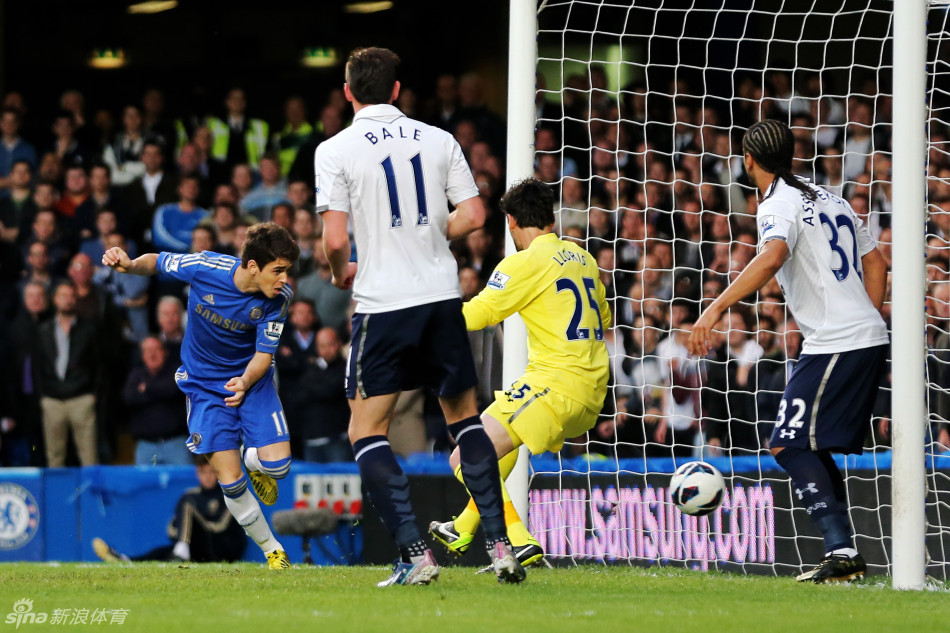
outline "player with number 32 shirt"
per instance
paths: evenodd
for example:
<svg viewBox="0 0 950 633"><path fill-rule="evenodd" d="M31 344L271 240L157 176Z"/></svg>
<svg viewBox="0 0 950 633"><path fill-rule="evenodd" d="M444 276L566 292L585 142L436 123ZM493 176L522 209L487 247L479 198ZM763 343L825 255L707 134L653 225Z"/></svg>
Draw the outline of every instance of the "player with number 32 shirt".
<svg viewBox="0 0 950 633"><path fill-rule="evenodd" d="M825 555L818 565L797 577L799 581L818 583L855 580L866 575L866 564L854 546L845 482L831 454L861 452L888 351L887 327L878 310L884 302L887 266L863 223L847 202L791 173L795 139L785 123L768 118L751 126L743 138L744 164L749 178L762 197L757 210L759 253L724 292L711 303L694 326L689 339L689 352L701 355L708 353L710 333L724 311L761 288L775 275L804 336L803 350L779 403L769 447L778 464L790 475L794 493L824 538Z"/></svg>

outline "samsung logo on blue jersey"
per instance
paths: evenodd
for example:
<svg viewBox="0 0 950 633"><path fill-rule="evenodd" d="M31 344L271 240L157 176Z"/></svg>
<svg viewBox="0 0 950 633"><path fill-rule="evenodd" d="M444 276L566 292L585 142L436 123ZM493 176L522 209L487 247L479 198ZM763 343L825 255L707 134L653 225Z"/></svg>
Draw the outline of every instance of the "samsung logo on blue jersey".
<svg viewBox="0 0 950 633"><path fill-rule="evenodd" d="M226 318L219 314L207 308L199 303L194 310L197 314L214 325L230 331L247 331L253 329L254 326L234 319Z"/></svg>

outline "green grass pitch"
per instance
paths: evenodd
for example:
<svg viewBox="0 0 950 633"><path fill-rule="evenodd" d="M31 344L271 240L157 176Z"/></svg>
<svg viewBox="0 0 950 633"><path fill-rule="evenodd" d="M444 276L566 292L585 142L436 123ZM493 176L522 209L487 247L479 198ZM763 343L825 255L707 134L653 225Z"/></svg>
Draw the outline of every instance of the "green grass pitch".
<svg viewBox="0 0 950 633"><path fill-rule="evenodd" d="M890 589L889 578L877 576L852 585L820 586L798 584L788 577L755 577L677 569L585 566L576 568L531 569L526 584L500 586L491 575L476 575L471 567L444 567L440 580L431 586L376 588L374 583L388 576L388 569L377 567L297 567L276 573L254 564L180 566L160 563L127 565L61 564L0 564L0 631L99 630L158 632L189 631L245 631L258 633L325 632L413 632L460 633L547 632L602 633L636 631L689 633L721 631L792 632L945 632L950 630L950 586L936 583L923 592L897 592ZM71 609L65 622L57 624L22 621L18 630L12 618L14 602L22 598L31 599L33 614ZM99 622L71 622L82 608L91 616L99 609L107 620ZM120 622L109 623L116 613L125 613Z"/></svg>

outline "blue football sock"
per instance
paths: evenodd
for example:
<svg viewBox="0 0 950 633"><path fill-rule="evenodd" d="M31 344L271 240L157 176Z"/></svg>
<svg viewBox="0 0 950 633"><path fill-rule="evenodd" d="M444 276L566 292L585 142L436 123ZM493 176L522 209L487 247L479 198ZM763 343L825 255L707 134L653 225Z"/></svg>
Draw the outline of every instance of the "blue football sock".
<svg viewBox="0 0 950 633"><path fill-rule="evenodd" d="M826 465L819 455L811 451L787 446L776 457L776 461L791 477L794 493L821 533L824 539L826 553L841 548L852 548L851 530L845 503L838 500L835 483ZM836 477L840 479L840 471Z"/></svg>
<svg viewBox="0 0 950 633"><path fill-rule="evenodd" d="M492 443L485 431L478 416L473 416L447 426L459 447L460 465L464 482L479 511L485 532L486 541L490 543L506 538L507 531L504 516L504 508L496 452Z"/></svg>
<svg viewBox="0 0 950 633"><path fill-rule="evenodd" d="M396 460L389 442L385 436L380 435L363 438L352 443L363 484L373 505L403 556L408 562L409 550L414 551L422 541L409 498L409 482Z"/></svg>

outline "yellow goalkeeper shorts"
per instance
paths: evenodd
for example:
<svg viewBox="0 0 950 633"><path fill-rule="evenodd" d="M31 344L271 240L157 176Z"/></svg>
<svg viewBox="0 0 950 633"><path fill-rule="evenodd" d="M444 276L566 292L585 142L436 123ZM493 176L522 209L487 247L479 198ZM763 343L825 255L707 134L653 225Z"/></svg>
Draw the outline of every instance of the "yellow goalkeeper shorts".
<svg viewBox="0 0 950 633"><path fill-rule="evenodd" d="M547 388L531 385L519 379L507 391L495 391L495 401L486 409L485 414L489 415L507 427L508 431L522 441L533 454L560 450L565 440L582 435L595 425L599 413L572 399Z"/></svg>

